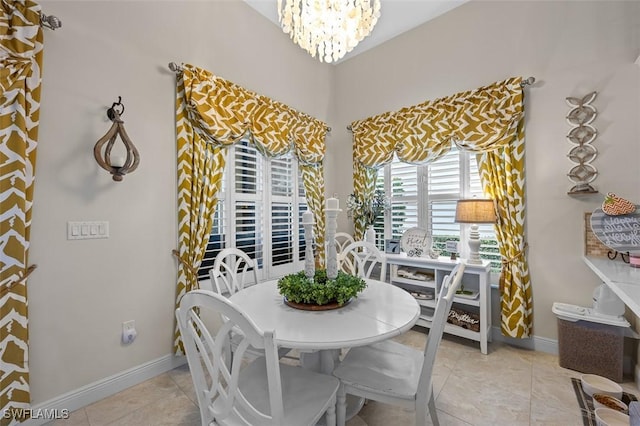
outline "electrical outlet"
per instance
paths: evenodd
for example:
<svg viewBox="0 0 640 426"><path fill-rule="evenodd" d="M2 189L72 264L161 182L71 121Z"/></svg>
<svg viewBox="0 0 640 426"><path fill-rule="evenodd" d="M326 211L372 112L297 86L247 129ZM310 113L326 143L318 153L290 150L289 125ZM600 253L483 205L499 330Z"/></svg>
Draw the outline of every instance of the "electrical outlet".
<svg viewBox="0 0 640 426"><path fill-rule="evenodd" d="M134 319L129 321L123 322L122 329L122 343L126 345L133 343L137 335L137 332L135 328L135 323Z"/></svg>

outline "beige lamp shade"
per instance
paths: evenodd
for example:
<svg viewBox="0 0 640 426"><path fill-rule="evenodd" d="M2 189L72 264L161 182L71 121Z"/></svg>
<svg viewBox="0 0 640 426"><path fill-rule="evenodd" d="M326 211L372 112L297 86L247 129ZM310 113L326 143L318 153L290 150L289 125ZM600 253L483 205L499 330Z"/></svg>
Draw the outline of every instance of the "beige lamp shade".
<svg viewBox="0 0 640 426"><path fill-rule="evenodd" d="M496 219L493 199L465 199L457 201L455 222L462 223L472 223L476 224L481 223L494 223Z"/></svg>

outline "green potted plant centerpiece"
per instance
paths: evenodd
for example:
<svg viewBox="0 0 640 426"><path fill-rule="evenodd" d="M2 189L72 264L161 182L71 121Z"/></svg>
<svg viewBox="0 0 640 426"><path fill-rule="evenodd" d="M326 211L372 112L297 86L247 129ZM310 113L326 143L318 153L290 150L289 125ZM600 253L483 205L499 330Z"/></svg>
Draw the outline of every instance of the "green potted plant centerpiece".
<svg viewBox="0 0 640 426"><path fill-rule="evenodd" d="M285 303L296 308L311 310L331 309L343 306L347 303L366 287L365 281L361 278L338 271L336 279L329 279L325 269L320 269L315 271L315 275L312 279L308 278L303 271L285 276L278 281L278 287L280 294L285 297Z"/></svg>

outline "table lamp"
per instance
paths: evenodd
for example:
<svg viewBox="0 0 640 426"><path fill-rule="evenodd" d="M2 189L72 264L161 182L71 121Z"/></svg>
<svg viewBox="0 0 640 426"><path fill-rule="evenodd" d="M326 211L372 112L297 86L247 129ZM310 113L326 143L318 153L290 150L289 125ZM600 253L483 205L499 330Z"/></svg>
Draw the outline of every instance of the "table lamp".
<svg viewBox="0 0 640 426"><path fill-rule="evenodd" d="M496 219L493 200L489 199L473 199L465 199L457 201L456 210L455 222L462 223L471 223L471 229L468 242L470 250L469 257L466 263L473 264L482 264L479 253L480 244L481 244L478 228L478 223L495 223Z"/></svg>

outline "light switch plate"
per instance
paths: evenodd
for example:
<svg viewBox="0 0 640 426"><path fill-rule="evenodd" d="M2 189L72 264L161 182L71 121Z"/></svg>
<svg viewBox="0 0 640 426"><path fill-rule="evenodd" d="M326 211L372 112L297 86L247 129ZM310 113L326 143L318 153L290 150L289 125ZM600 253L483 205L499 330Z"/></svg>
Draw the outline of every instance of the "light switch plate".
<svg viewBox="0 0 640 426"><path fill-rule="evenodd" d="M69 221L67 224L67 240L93 239L104 239L109 238L109 221Z"/></svg>

